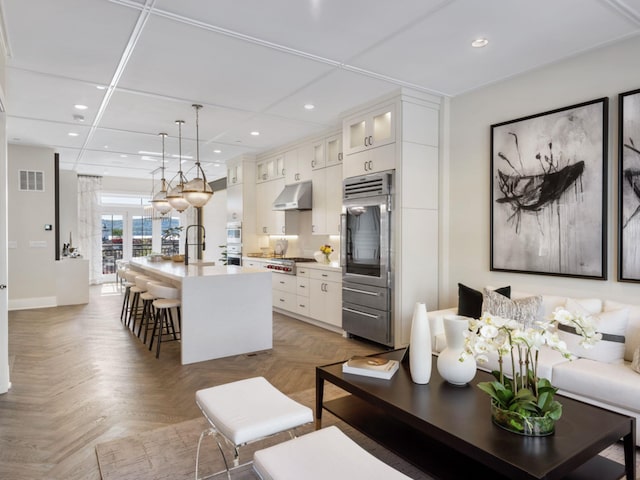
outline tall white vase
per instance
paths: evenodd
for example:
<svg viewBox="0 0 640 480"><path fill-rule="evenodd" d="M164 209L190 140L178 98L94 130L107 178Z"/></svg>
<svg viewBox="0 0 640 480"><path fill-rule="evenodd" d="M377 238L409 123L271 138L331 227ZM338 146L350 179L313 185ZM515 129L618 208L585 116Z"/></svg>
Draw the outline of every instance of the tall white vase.
<svg viewBox="0 0 640 480"><path fill-rule="evenodd" d="M411 330L409 354L410 371L413 382L419 384L426 384L430 381L432 366L432 356L430 328L425 303L417 302L414 307Z"/></svg>
<svg viewBox="0 0 640 480"><path fill-rule="evenodd" d="M468 318L456 315L446 315L443 320L447 347L438 355L437 366L439 374L448 382L455 385L465 385L473 379L476 373L476 360L471 356L466 356L464 360L460 361L461 356L464 349L464 331L469 328Z"/></svg>

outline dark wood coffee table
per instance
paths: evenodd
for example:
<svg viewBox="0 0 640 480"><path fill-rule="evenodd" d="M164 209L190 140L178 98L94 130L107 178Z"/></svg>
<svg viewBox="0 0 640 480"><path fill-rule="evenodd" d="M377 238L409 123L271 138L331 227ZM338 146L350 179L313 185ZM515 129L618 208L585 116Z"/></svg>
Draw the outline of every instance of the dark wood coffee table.
<svg viewBox="0 0 640 480"><path fill-rule="evenodd" d="M316 427L320 428L323 408L356 428L427 473L440 479L481 478L504 479L618 479L624 476L629 480L635 480L635 418L616 413L565 397L557 396L564 408L553 435L546 437L526 437L503 430L491 422L489 397L475 386L478 382L493 379L488 373L479 371L469 386L457 387L447 383L438 374L434 356L432 376L428 385L413 384L407 364L403 365L391 380L384 380L342 373L342 362L316 367ZM621 439L624 443L625 466L598 455L604 449ZM331 401L323 402L324 384L326 380L351 394ZM396 350L375 356L400 359L405 350Z"/></svg>

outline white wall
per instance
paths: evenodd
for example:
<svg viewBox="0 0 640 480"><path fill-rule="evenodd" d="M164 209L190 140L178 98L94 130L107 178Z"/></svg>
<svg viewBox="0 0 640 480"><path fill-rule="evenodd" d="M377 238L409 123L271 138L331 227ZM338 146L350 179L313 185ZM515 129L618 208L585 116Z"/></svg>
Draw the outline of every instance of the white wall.
<svg viewBox="0 0 640 480"><path fill-rule="evenodd" d="M618 93L640 88L640 36L587 53L573 59L555 64L451 99L450 136L450 181L447 185L450 216L449 280L441 288L440 308L455 305L457 300L457 281L478 289L488 285L500 286L509 285L518 290L545 293L557 293L583 297L592 296L638 303L639 285L617 282L617 129ZM607 226L608 236L607 281L499 272L490 272L490 125L594 99L609 96L608 217Z"/></svg>
<svg viewBox="0 0 640 480"><path fill-rule="evenodd" d="M56 305L55 261L55 230L45 231L45 224L55 225L54 150L48 148L8 145L8 236L9 246L8 251L9 309L32 308ZM44 192L19 191L19 170L38 170L44 172Z"/></svg>

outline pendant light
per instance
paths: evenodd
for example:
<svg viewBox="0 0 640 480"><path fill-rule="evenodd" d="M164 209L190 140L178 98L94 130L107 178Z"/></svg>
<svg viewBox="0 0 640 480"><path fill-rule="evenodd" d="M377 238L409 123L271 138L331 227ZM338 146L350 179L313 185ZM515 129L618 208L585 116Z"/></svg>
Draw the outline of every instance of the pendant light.
<svg viewBox="0 0 640 480"><path fill-rule="evenodd" d="M182 171L181 142L181 130L182 126L185 122L182 120L176 120L175 123L178 124L179 130L179 161L178 184L167 193L167 199L171 206L180 213L187 209L190 205L188 201L184 197L183 191L185 183L185 178Z"/></svg>
<svg viewBox="0 0 640 480"><path fill-rule="evenodd" d="M164 215L171 211L172 207L167 198L167 194L168 186L165 177L165 139L167 135L166 133L159 133L160 136L162 136L162 167L161 190L155 195L151 201L153 207L156 211L162 215Z"/></svg>
<svg viewBox="0 0 640 480"><path fill-rule="evenodd" d="M184 197L193 207L202 207L209 201L213 194L212 189L207 182L205 173L201 166L199 159L199 120L198 113L202 105L194 104L192 105L196 111L196 173L196 177L184 185L183 192ZM202 174L202 178L200 178L199 174Z"/></svg>

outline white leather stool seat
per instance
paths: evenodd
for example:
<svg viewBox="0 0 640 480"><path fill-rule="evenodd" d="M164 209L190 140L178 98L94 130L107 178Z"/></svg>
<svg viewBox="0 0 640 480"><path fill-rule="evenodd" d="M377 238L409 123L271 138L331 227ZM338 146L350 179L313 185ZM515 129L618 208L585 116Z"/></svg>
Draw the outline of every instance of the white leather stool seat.
<svg viewBox="0 0 640 480"><path fill-rule="evenodd" d="M264 377L256 377L196 391L196 402L205 415L218 431L236 445L240 445L281 432L286 431L313 421L313 415L311 409L293 400L274 387Z"/></svg>
<svg viewBox="0 0 640 480"><path fill-rule="evenodd" d="M167 299L161 298L163 299L154 299L153 304L154 308L158 309L162 309L175 308L181 306L181 301L178 299Z"/></svg>
<svg viewBox="0 0 640 480"><path fill-rule="evenodd" d="M262 450L256 451L254 455L254 468L263 480L409 480L410 478L386 464L369 453L348 437L337 426L330 426Z"/></svg>

